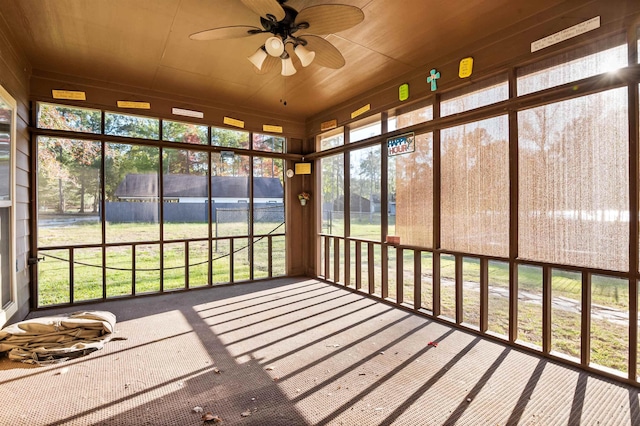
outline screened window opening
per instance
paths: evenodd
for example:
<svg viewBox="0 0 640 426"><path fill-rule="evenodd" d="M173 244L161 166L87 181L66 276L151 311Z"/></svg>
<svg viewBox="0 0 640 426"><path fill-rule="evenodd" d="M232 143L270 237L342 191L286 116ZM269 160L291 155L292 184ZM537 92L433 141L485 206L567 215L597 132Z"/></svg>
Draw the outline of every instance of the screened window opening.
<svg viewBox="0 0 640 426"><path fill-rule="evenodd" d="M91 133L97 134L101 133L101 111L97 110L45 103L37 103L38 110L37 117L37 127L42 129L63 130Z"/></svg>
<svg viewBox="0 0 640 426"><path fill-rule="evenodd" d="M334 235L344 236L344 188L345 176L344 155L334 155L336 156L326 157L321 160L321 172L322 186L321 201L322 233Z"/></svg>
<svg viewBox="0 0 640 426"><path fill-rule="evenodd" d="M506 115L443 130L441 146L442 236L442 247L450 250L478 254L486 254L504 257L508 256L509 240L509 163L508 138L508 119Z"/></svg>
<svg viewBox="0 0 640 426"><path fill-rule="evenodd" d="M140 116L127 114L122 114L109 112L105 112L105 126L104 133L108 135L155 140L159 140L159 120L154 118Z"/></svg>
<svg viewBox="0 0 640 426"><path fill-rule="evenodd" d="M519 136L519 255L523 258L559 264L596 267L602 269L623 271L628 270L629 222L629 181L627 89L620 88L523 111L518 114Z"/></svg>
<svg viewBox="0 0 640 426"><path fill-rule="evenodd" d="M388 225L388 235L400 237L400 243L408 245L429 248L433 247L433 143L432 132L414 136L415 152L388 157Z"/></svg>
<svg viewBox="0 0 640 426"><path fill-rule="evenodd" d="M234 148L249 149L250 145L249 132L229 129L213 127L211 129L211 144L215 146Z"/></svg>
<svg viewBox="0 0 640 426"><path fill-rule="evenodd" d="M256 150L272 152L278 152L280 153L285 152L285 139L284 137L265 134L253 133L253 149Z"/></svg>
<svg viewBox="0 0 640 426"><path fill-rule="evenodd" d="M379 145L350 152L351 171L350 176L350 185L351 191L349 195L350 207L350 230L349 234L351 237L377 240L381 239L381 149Z"/></svg>
<svg viewBox="0 0 640 426"><path fill-rule="evenodd" d="M517 92L519 96L550 88L600 74L611 72L628 65L628 51L624 35L622 35L600 41L558 56L523 67L517 70Z"/></svg>
<svg viewBox="0 0 640 426"><path fill-rule="evenodd" d="M387 122L388 130L389 132L418 124L424 123L433 119L433 106L430 100L428 105L419 107L414 107L408 110L400 109L390 114Z"/></svg>
<svg viewBox="0 0 640 426"><path fill-rule="evenodd" d="M339 146L344 145L344 128L340 127L326 132L321 134L316 137L316 141L317 149L321 151L325 150Z"/></svg>
<svg viewBox="0 0 640 426"><path fill-rule="evenodd" d="M191 123L164 120L162 123L162 136L165 141L188 143L189 144L197 144L204 145L208 144L208 127Z"/></svg>
<svg viewBox="0 0 640 426"><path fill-rule="evenodd" d="M499 76L474 84L470 86L447 93L442 96L441 113L442 117L467 111L496 103L508 99L508 84L506 75L499 75Z"/></svg>
<svg viewBox="0 0 640 426"><path fill-rule="evenodd" d="M380 114L376 114L376 115L360 120L351 124L349 128L349 142L351 143L377 136L381 134L381 118Z"/></svg>

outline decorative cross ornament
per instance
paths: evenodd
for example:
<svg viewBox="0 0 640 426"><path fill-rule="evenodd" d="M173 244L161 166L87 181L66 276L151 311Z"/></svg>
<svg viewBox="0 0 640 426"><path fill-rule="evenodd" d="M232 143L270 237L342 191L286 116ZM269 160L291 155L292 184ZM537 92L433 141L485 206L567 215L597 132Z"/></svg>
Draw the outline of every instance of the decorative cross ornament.
<svg viewBox="0 0 640 426"><path fill-rule="evenodd" d="M440 77L440 72L437 72L435 68L430 71L430 76L427 77L427 82L431 84L431 91L436 91L437 89L437 81Z"/></svg>

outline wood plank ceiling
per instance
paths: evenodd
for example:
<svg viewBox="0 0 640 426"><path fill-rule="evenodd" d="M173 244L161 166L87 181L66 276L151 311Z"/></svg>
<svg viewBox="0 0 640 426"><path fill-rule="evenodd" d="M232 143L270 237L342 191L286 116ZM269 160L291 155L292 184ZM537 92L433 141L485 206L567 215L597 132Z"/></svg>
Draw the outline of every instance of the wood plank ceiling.
<svg viewBox="0 0 640 426"><path fill-rule="evenodd" d="M313 63L305 69L294 59L298 73L289 77L280 76L279 68L264 74L257 73L247 59L267 38L264 34L233 40L197 41L188 39L190 34L215 27L235 25L260 26L259 17L238 0L0 0L0 13L15 40L30 61L33 70L92 80L105 85L114 84L127 85L143 93L150 91L258 110L270 110L293 119L305 119L400 76L427 68L433 61L476 41L494 35L500 37L501 31L563 2L559 0L520 1L506 0L322 0L289 0L286 4L299 11L311 5L330 3L347 3L361 8L365 16L364 21L352 28L326 37L345 57L347 65L337 70L325 68ZM288 101L285 108L280 101L284 98Z"/></svg>

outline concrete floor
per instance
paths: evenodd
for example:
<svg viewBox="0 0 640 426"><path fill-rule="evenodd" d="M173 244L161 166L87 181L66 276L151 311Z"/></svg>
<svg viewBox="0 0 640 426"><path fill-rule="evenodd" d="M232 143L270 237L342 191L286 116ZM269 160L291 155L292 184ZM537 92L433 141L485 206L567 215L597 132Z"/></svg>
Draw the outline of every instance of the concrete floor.
<svg viewBox="0 0 640 426"><path fill-rule="evenodd" d="M373 425L640 425L640 403L637 389L572 369L376 301L362 295L313 279L283 279L101 303L83 308L112 311L117 317L116 336L127 339L108 342L104 348L85 357L50 366L36 367L0 360L0 425ZM220 417L221 423L203 422L201 415L207 412ZM74 311L74 309L35 312L32 317ZM195 413L194 407L201 407L204 413Z"/></svg>

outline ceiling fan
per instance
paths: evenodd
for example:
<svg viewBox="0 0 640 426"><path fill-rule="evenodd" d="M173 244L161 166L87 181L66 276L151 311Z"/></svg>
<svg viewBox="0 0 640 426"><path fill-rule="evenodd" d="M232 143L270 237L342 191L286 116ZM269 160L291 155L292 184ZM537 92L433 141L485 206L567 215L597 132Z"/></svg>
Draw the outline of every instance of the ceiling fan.
<svg viewBox="0 0 640 426"><path fill-rule="evenodd" d="M345 30L361 22L365 17L361 9L351 5L335 4L314 5L303 9L299 12L293 8L284 4L288 0L240 0L243 4L260 16L261 28L249 25L223 26L194 33L189 36L191 40L216 40L240 38L268 33L272 34L258 50L248 58L260 72L267 72L280 61L282 69L280 73L284 76L294 75L296 71L291 56L286 47L290 45L304 68L315 60L316 64L327 68L338 69L345 65L345 58L335 46L319 35L325 35Z"/></svg>

